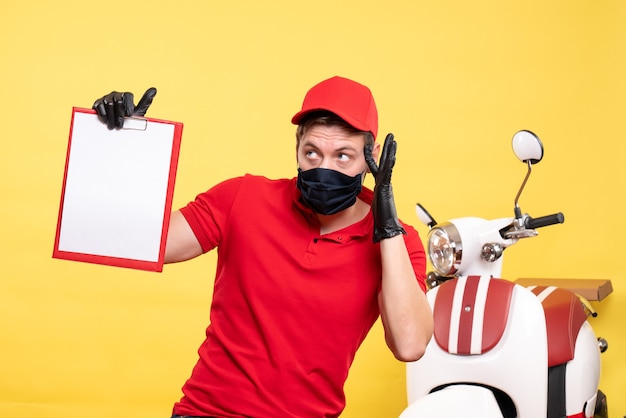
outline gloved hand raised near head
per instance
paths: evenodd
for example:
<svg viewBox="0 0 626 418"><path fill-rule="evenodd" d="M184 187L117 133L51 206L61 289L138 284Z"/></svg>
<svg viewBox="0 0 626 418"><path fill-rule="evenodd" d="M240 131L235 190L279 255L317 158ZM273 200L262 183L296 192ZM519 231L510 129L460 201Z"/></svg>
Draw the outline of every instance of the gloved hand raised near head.
<svg viewBox="0 0 626 418"><path fill-rule="evenodd" d="M384 143L380 160L380 166L377 165L372 156L372 145L367 145L364 150L365 154L365 158L371 172L375 179L374 194L372 204L372 209L374 220L374 242L401 234L407 234L399 221L397 216L391 181L392 170L395 164L397 144L394 139L394 135L390 133L387 136Z"/></svg>
<svg viewBox="0 0 626 418"><path fill-rule="evenodd" d="M101 122L107 124L108 129L121 129L124 124L124 117L135 116L144 116L147 110L151 104L157 92L156 88L151 87L143 95L136 106L134 104L134 97L133 93L127 92L118 92L114 91L96 100L91 108L96 111Z"/></svg>

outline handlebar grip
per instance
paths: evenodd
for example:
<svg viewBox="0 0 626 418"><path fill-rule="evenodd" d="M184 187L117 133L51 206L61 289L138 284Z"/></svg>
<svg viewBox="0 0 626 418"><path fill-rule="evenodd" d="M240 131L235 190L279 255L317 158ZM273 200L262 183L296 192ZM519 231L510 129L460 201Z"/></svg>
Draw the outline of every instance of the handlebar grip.
<svg viewBox="0 0 626 418"><path fill-rule="evenodd" d="M564 223L564 214L560 212L555 214L544 216L538 218L534 218L528 217L525 221L525 227L529 229L536 229L542 227L548 226L561 223Z"/></svg>

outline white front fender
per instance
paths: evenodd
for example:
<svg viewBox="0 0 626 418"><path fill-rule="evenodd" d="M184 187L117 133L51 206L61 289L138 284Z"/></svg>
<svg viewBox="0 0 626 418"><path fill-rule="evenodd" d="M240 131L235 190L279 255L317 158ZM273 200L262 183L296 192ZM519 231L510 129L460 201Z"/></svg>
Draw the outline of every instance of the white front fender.
<svg viewBox="0 0 626 418"><path fill-rule="evenodd" d="M460 417L469 418L502 418L503 416L496 400L492 392L485 388L473 385L454 385L435 392L431 393L408 406L402 413L399 418L456 418Z"/></svg>

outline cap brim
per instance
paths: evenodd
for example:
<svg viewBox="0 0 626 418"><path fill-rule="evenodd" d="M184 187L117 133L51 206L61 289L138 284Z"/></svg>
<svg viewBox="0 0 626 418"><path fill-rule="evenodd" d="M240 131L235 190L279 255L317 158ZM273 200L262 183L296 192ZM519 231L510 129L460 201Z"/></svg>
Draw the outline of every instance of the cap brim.
<svg viewBox="0 0 626 418"><path fill-rule="evenodd" d="M350 125L356 129L363 131L370 132L370 129L364 124L357 121L353 118L345 116L339 113L329 109L323 108L315 108L311 109L302 110L294 115L291 120L292 124L298 125L308 115L315 112L319 112L324 111L332 113L336 115Z"/></svg>

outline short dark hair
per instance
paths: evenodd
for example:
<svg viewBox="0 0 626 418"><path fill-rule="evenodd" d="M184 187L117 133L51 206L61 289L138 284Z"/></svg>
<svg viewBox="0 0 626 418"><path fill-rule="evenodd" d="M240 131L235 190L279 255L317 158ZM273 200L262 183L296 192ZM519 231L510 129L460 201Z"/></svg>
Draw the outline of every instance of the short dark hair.
<svg viewBox="0 0 626 418"><path fill-rule="evenodd" d="M312 127L319 125L328 126L337 126L352 134L362 134L365 140L365 145L373 145L375 139L373 134L368 131L362 131L352 126L335 114L331 112L321 110L323 111L312 112L300 121L296 130L296 137L297 141L296 146L299 146L300 141Z"/></svg>

